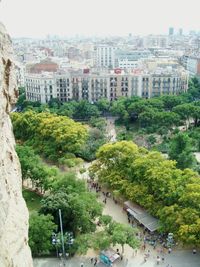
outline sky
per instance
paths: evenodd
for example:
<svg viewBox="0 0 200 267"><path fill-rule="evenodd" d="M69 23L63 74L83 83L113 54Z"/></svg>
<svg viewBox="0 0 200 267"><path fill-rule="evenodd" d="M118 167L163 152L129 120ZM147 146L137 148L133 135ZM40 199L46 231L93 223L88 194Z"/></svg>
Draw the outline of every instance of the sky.
<svg viewBox="0 0 200 267"><path fill-rule="evenodd" d="M92 36L127 35L130 33L134 35L159 34L168 34L168 28L172 26L176 29L183 28L184 32L191 30L200 31L200 17L199 13L200 7L200 0L2 0L0 4L0 21L4 23L8 31L12 37L46 37L48 34L62 36L73 36L77 35Z"/></svg>

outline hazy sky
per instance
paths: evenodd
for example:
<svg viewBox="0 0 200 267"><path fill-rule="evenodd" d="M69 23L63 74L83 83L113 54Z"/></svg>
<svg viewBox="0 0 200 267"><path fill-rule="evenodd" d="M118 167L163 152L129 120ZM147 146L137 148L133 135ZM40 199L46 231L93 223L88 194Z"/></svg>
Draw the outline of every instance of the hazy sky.
<svg viewBox="0 0 200 267"><path fill-rule="evenodd" d="M0 19L6 26L12 37L26 36L39 37L46 36L47 34L68 35L127 35L128 33L137 34L161 33L165 34L170 26L177 28L182 28L186 31L191 30L200 30L200 0L2 0L0 7Z"/></svg>

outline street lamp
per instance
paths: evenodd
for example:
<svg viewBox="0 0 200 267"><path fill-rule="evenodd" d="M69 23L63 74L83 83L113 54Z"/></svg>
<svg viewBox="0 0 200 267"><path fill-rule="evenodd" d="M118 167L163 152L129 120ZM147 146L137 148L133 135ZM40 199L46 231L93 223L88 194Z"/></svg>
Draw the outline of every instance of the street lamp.
<svg viewBox="0 0 200 267"><path fill-rule="evenodd" d="M69 247L69 256L70 254L70 248L73 244L74 242L73 233L71 232L66 232L65 234L66 238L66 242Z"/></svg>
<svg viewBox="0 0 200 267"><path fill-rule="evenodd" d="M62 215L61 211L59 208L59 212L60 228L60 233L57 234L53 232L52 235L52 244L56 246L56 251L57 257L59 256L62 262L63 266L66 266L66 260L70 255L70 246L73 245L74 241L73 234L72 232L66 232L64 236L63 234L63 230ZM66 254L65 249L65 245L68 245L69 247L69 253L67 252ZM61 244L62 246L62 251L58 253L58 246L59 248Z"/></svg>
<svg viewBox="0 0 200 267"><path fill-rule="evenodd" d="M64 240L63 231L62 216L61 211L59 208L59 213L60 225L61 235L62 249L62 253L64 260L63 264L65 267L65 260L66 256L65 251Z"/></svg>
<svg viewBox="0 0 200 267"><path fill-rule="evenodd" d="M52 235L52 244L55 245L56 249L56 254L58 258L58 245L60 244L60 240L57 236L57 234L53 232Z"/></svg>

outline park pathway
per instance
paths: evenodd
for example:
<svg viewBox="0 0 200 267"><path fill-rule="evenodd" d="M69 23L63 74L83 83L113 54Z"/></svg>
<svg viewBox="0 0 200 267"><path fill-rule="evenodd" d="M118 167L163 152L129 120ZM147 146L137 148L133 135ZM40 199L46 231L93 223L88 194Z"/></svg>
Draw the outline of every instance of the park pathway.
<svg viewBox="0 0 200 267"><path fill-rule="evenodd" d="M107 117L106 120L106 134L108 138L109 142L115 142L117 137L115 127L115 118L113 117Z"/></svg>

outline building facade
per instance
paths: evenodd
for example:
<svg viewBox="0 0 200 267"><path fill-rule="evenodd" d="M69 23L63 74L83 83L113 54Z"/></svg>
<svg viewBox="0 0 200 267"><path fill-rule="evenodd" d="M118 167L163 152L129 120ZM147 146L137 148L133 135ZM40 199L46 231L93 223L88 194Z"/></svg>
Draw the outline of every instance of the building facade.
<svg viewBox="0 0 200 267"><path fill-rule="evenodd" d="M95 46L94 51L94 64L96 67L105 68L114 68L115 66L115 53L116 47L115 47L111 45L102 44L102 45Z"/></svg>
<svg viewBox="0 0 200 267"><path fill-rule="evenodd" d="M169 34L170 36L174 35L174 29L175 28L171 27L169 29Z"/></svg>
<svg viewBox="0 0 200 267"><path fill-rule="evenodd" d="M29 73L31 74L25 76L25 85L26 99L32 101L38 101L41 103L47 103L53 98L57 97L56 92L55 81L53 75L54 74L47 73L37 74L33 74Z"/></svg>
<svg viewBox="0 0 200 267"><path fill-rule="evenodd" d="M189 74L191 77L197 75L195 76L200 76L200 57L198 56L199 57L195 56L190 56L187 58L186 69L188 70Z"/></svg>
<svg viewBox="0 0 200 267"><path fill-rule="evenodd" d="M26 74L25 80L26 86L26 99L32 101L38 101L42 103L48 103L53 98L57 98L62 102L66 102L72 100L76 100L78 101L84 99L92 103L94 103L101 98L105 98L112 102L122 96L126 97L137 96L145 98L149 98L165 94L178 94L187 91L188 87L188 73L182 69L179 69L171 71L167 70L163 71L146 72L138 70L139 71L127 72L119 69L117 70L108 72L90 73L61 73L63 74L56 73Z"/></svg>
<svg viewBox="0 0 200 267"><path fill-rule="evenodd" d="M134 68L138 68L140 64L140 60L143 59L147 59L152 57L153 56L149 50L134 50L130 51L124 50L116 50L115 53L115 67L118 67L124 69Z"/></svg>

